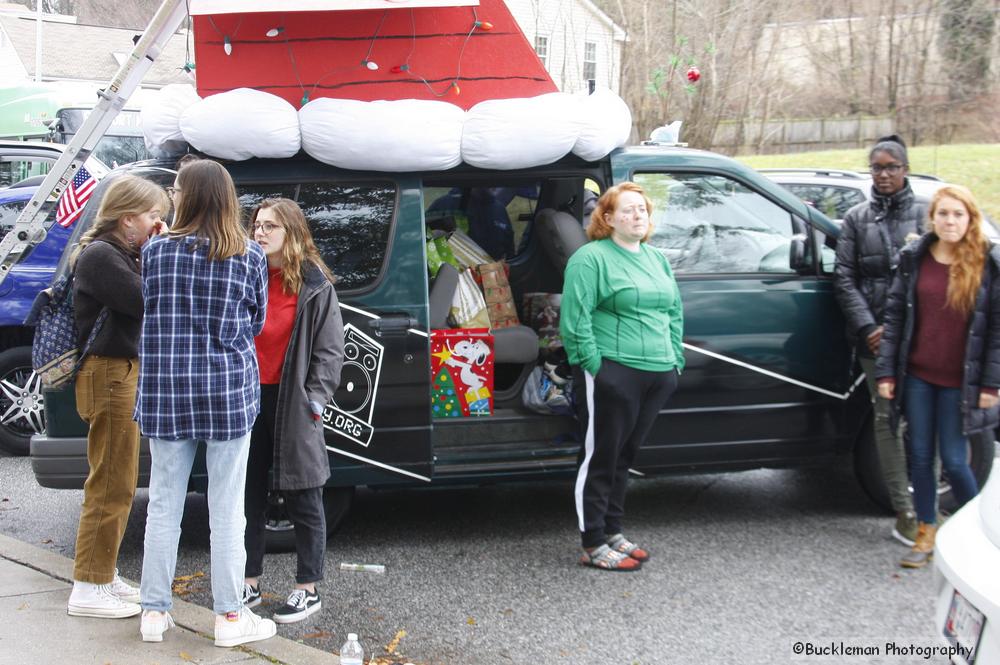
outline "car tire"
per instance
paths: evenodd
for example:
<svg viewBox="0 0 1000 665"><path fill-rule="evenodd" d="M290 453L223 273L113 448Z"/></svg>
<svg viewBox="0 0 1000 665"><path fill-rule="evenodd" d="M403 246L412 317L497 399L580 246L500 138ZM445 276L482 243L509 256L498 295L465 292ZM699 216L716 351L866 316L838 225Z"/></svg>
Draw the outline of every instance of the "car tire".
<svg viewBox="0 0 1000 665"><path fill-rule="evenodd" d="M894 514L882 474L874 439L874 433L871 417L865 423L854 450L854 468L856 477L863 490L872 501L888 514ZM990 431L973 434L969 438L969 463L979 487L983 487L990 473L995 453L995 432ZM949 512L955 509L956 503L946 476L943 474L938 490L939 502L939 510Z"/></svg>
<svg viewBox="0 0 1000 665"><path fill-rule="evenodd" d="M33 434L44 431L44 414L40 379L33 371L31 361L31 346L13 347L0 353L0 449L14 455L23 456L29 453L30 439Z"/></svg>
<svg viewBox="0 0 1000 665"><path fill-rule="evenodd" d="M272 553L295 551L295 528L284 513L283 502L278 494L273 492L269 499L269 506L267 520L265 527L265 550ZM350 511L356 488L351 487L325 487L323 493L323 502L326 519L327 538L332 537L342 524Z"/></svg>

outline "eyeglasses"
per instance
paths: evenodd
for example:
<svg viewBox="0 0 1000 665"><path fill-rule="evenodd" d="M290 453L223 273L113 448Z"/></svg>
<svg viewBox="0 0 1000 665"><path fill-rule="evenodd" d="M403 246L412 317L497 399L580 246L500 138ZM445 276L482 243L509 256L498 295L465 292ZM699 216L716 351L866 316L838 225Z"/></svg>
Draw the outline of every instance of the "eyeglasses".
<svg viewBox="0 0 1000 665"><path fill-rule="evenodd" d="M894 163L894 164L883 165L879 164L870 164L870 173L873 175L878 175L884 171L893 176L898 175L905 168L903 164Z"/></svg>
<svg viewBox="0 0 1000 665"><path fill-rule="evenodd" d="M252 227L252 232L256 234L259 230L263 235L270 235L274 230L279 228L283 228L280 224L276 224L271 222L254 223Z"/></svg>
<svg viewBox="0 0 1000 665"><path fill-rule="evenodd" d="M170 197L172 197L181 192L181 189L177 188L170 186L172 187L167 187L165 188L167 193Z"/></svg>

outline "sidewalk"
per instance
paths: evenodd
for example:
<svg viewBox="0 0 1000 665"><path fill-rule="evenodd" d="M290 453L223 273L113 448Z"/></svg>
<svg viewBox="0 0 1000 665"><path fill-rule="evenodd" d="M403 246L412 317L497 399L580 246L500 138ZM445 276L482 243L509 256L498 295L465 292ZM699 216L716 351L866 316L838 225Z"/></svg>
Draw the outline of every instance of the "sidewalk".
<svg viewBox="0 0 1000 665"><path fill-rule="evenodd" d="M176 599L171 613L177 625L166 633L162 643L143 643L140 638L138 617L117 620L71 617L66 613L74 562L58 554L0 535L0 634L0 665L175 665L238 663L246 665L339 665L339 657L280 637L230 649L214 647L211 631L215 615L208 609Z"/></svg>

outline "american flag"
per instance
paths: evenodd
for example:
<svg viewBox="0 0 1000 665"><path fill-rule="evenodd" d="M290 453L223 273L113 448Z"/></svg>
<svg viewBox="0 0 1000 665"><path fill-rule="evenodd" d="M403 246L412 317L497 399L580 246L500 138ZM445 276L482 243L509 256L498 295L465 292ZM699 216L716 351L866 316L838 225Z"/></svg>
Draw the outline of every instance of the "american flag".
<svg viewBox="0 0 1000 665"><path fill-rule="evenodd" d="M56 222L64 228L72 225L81 214L84 206L97 184L96 180L85 167L81 166L69 186L59 199L56 218Z"/></svg>

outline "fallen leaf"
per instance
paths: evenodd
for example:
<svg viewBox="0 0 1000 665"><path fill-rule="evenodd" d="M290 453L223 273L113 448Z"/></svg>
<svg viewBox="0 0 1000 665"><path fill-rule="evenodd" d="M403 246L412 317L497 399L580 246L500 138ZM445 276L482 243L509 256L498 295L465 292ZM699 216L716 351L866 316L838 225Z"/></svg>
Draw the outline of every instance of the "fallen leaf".
<svg viewBox="0 0 1000 665"><path fill-rule="evenodd" d="M270 592L263 592L261 595L262 598L268 600L275 600L280 598L278 595Z"/></svg>
<svg viewBox="0 0 1000 665"><path fill-rule="evenodd" d="M205 573L200 571L189 575L177 576L174 578L174 582L187 582L196 578L204 577Z"/></svg>
<svg viewBox="0 0 1000 665"><path fill-rule="evenodd" d="M502 611L504 616L512 616L514 612L512 608L507 608Z"/></svg>
<svg viewBox="0 0 1000 665"><path fill-rule="evenodd" d="M49 544L53 542L52 539L48 538L47 538L40 541L42 544Z"/></svg>
<svg viewBox="0 0 1000 665"><path fill-rule="evenodd" d="M26 602L24 602L16 609L19 610L23 610L28 608L29 606L30 605Z"/></svg>
<svg viewBox="0 0 1000 665"><path fill-rule="evenodd" d="M469 617L468 619L467 617L466 623L469 625L476 625L476 621L473 617Z"/></svg>
<svg viewBox="0 0 1000 665"><path fill-rule="evenodd" d="M179 657L183 660L189 662L196 662L194 658L187 653L187 652L182 651L179 653Z"/></svg>
<svg viewBox="0 0 1000 665"><path fill-rule="evenodd" d="M320 639L330 637L333 635L326 631L320 630L315 632L304 634L301 639Z"/></svg>
<svg viewBox="0 0 1000 665"><path fill-rule="evenodd" d="M393 655L398 655L397 650L400 642L407 634L405 630L399 630L396 634L394 638L384 648L387 653Z"/></svg>

